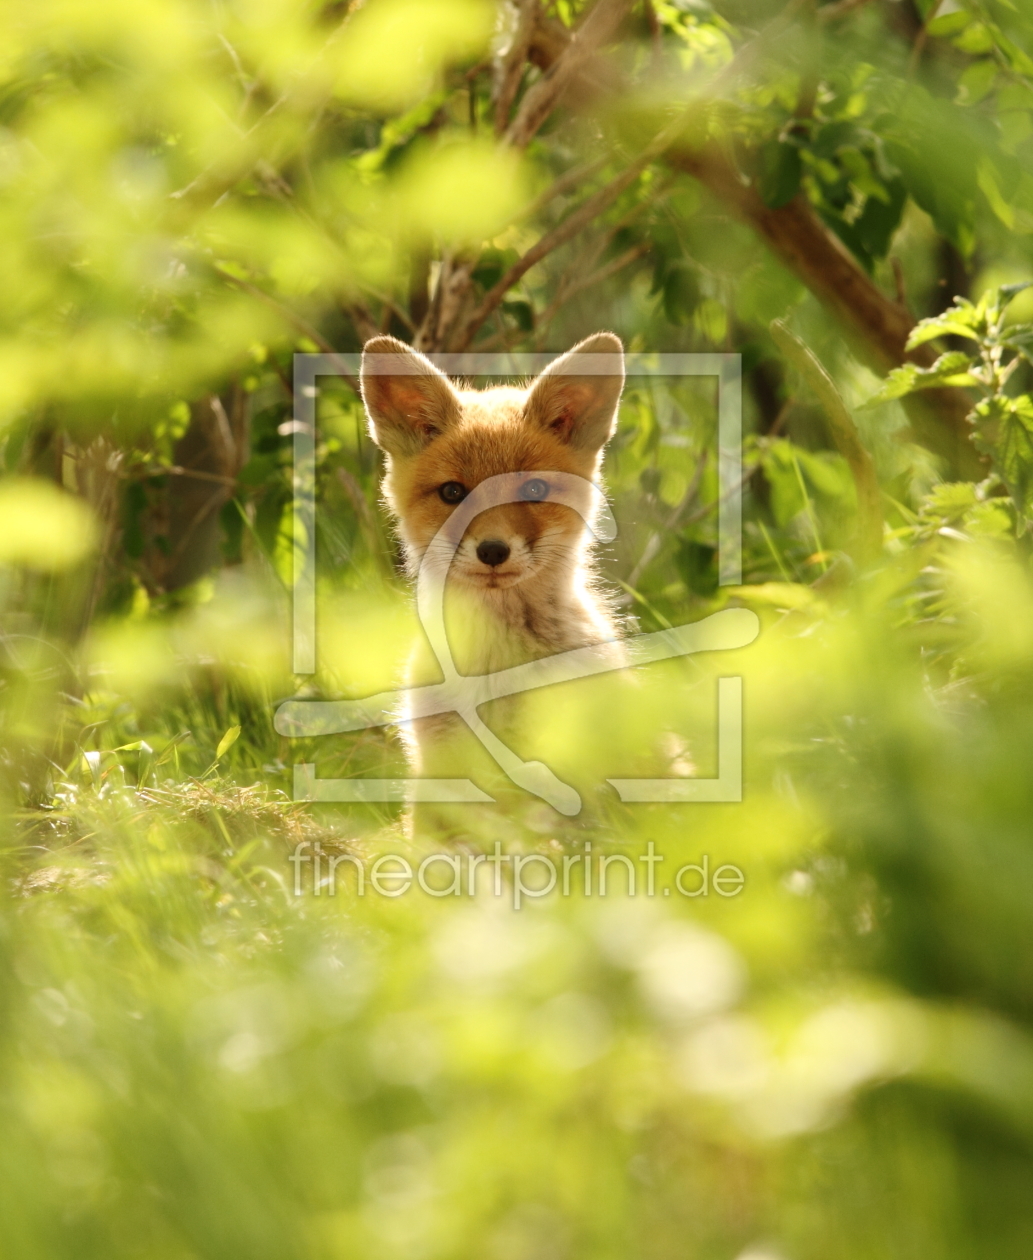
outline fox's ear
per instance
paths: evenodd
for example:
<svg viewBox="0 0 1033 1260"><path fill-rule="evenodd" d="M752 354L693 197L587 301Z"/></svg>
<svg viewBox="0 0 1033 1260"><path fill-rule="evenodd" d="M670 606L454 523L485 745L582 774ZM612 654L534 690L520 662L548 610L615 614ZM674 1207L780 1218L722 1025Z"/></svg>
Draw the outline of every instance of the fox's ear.
<svg viewBox="0 0 1033 1260"><path fill-rule="evenodd" d="M416 454L460 417L458 397L448 379L426 358L404 343L388 335L369 340L364 347L360 372L361 391L373 441L389 454L403 457Z"/></svg>
<svg viewBox="0 0 1033 1260"><path fill-rule="evenodd" d="M532 385L524 413L529 422L549 430L573 447L592 452L599 451L612 434L616 421L617 409L624 382L624 361L622 344L615 334L603 332L588 338L551 364Z"/></svg>

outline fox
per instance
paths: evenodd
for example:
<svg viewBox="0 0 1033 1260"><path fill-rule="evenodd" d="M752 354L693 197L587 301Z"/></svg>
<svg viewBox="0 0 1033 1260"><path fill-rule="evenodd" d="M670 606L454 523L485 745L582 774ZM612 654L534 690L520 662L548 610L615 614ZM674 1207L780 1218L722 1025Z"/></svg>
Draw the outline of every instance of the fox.
<svg viewBox="0 0 1033 1260"><path fill-rule="evenodd" d="M392 518L409 578L415 583L436 537L462 502L483 482L503 474L516 474L517 501L497 502L471 517L451 554L444 586L444 622L454 666L464 675L483 675L573 649L596 646L619 655L625 629L599 576L593 539L587 527L595 520L590 487L598 484L605 447L614 433L625 379L623 347L615 333L600 332L578 343L527 384L476 389L451 380L423 355L390 335L376 336L364 345L359 384L371 439L384 454L381 500ZM498 805L488 824L495 835L513 818L514 801L525 798L486 756L461 717L454 713L414 718L402 711L397 717L414 777L467 776L476 762ZM493 733L517 744L539 734L550 721L527 696L513 695L484 706ZM442 810L420 805L410 812L409 831L469 832L475 807L464 805ZM423 644L410 661L407 686L431 680L439 669ZM565 502L557 502L557 480L569 487Z"/></svg>

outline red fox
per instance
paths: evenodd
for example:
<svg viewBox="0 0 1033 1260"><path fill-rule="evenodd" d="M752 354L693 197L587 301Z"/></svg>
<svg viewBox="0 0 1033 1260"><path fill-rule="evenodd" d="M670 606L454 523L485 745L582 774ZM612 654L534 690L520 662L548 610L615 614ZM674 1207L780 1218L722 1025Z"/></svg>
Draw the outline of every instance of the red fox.
<svg viewBox="0 0 1033 1260"><path fill-rule="evenodd" d="M433 539L457 507L479 484L500 474L528 474L526 481L517 481L517 502L498 502L472 517L455 549L445 584L445 619L452 658L461 674L484 674L571 649L620 640L618 625L595 573L586 521L593 518L588 496L598 476L604 447L614 431L624 379L623 347L615 334L603 332L582 341L524 388L467 389L455 385L426 358L390 336L375 337L365 345L360 383L372 439L387 456L382 495L396 522L409 573L415 580ZM417 776L471 774L471 757L483 754L458 715L421 718L404 725L411 766ZM529 707L518 694L486 705L494 732L518 738ZM584 490L577 510L551 499L550 475ZM411 666L409 683L434 680L419 658ZM473 807L463 806L448 812L457 820ZM494 769L493 794L498 801L499 773Z"/></svg>

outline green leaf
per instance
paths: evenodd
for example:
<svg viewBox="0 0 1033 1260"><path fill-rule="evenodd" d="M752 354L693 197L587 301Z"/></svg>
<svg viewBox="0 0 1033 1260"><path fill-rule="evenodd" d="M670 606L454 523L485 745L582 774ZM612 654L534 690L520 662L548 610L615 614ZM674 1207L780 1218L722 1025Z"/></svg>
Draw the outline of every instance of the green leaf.
<svg viewBox="0 0 1033 1260"><path fill-rule="evenodd" d="M957 103L964 105L974 105L984 98L992 89L998 72L997 63L991 58L973 62L960 76Z"/></svg>
<svg viewBox="0 0 1033 1260"><path fill-rule="evenodd" d="M95 787L100 785L101 756L101 751L90 750L82 752L82 764L86 773L90 774Z"/></svg>
<svg viewBox="0 0 1033 1260"><path fill-rule="evenodd" d="M844 210L854 211L853 200L844 207L838 207L825 198L818 204L819 212L826 223L855 255L870 274L874 260L885 256L892 238L899 225L908 192L900 178L890 178L885 184L879 183L871 175L863 188L852 175L849 183L853 189L866 194L864 208L858 217L844 217ZM872 192L878 188L878 196Z"/></svg>
<svg viewBox="0 0 1033 1260"><path fill-rule="evenodd" d="M928 23L926 28L929 35L936 37L943 38L958 34L972 21L972 15L964 9L959 9L939 17L935 17Z"/></svg>
<svg viewBox="0 0 1033 1260"><path fill-rule="evenodd" d="M956 387L978 386L981 382L969 372L974 360L962 351L953 351L941 355L930 368L923 368L916 364L909 363L891 371L881 389L863 405L868 407L900 398L917 391L943 386Z"/></svg>
<svg viewBox="0 0 1033 1260"><path fill-rule="evenodd" d="M480 256L473 274L473 279L484 290L490 289L519 257L516 250L486 249Z"/></svg>
<svg viewBox="0 0 1033 1260"><path fill-rule="evenodd" d="M529 302L522 300L505 301L502 306L503 311L514 320L518 328L524 331L531 331L534 326L534 310Z"/></svg>
<svg viewBox="0 0 1033 1260"><path fill-rule="evenodd" d="M1005 329L1000 339L1000 345L1015 350L1029 358L1033 350L1033 323L1013 325Z"/></svg>
<svg viewBox="0 0 1033 1260"><path fill-rule="evenodd" d="M901 398L911 393L915 387L915 381L919 368L913 364L907 364L891 371L880 389L862 404L862 408L868 408L889 401Z"/></svg>
<svg viewBox="0 0 1033 1260"><path fill-rule="evenodd" d="M796 446L785 438L772 442L762 457L763 470L771 490L771 509L776 523L782 528L807 506L807 497L830 506L850 500L854 492L853 481L846 463L840 456L825 452L819 454Z"/></svg>
<svg viewBox="0 0 1033 1260"><path fill-rule="evenodd" d="M854 224L861 245L874 258L883 258L887 252L890 242L900 223L907 197L906 190L901 179L892 179L885 184L881 198L870 194L863 211Z"/></svg>
<svg viewBox="0 0 1033 1260"><path fill-rule="evenodd" d="M1027 394L1017 398L995 397L980 403L975 410L977 428L974 438L977 448L989 455L997 472L1007 487L1019 511L1028 517L1033 515L1033 399Z"/></svg>
<svg viewBox="0 0 1033 1260"><path fill-rule="evenodd" d="M948 520L959 520L977 504L977 493L975 485L969 482L950 482L936 485L922 503L923 515L929 515Z"/></svg>
<svg viewBox="0 0 1033 1260"><path fill-rule="evenodd" d="M966 531L971 534L988 537L1004 537L1015 534L1014 508L1009 500L1000 498L990 500L976 504L964 517L963 524Z"/></svg>
<svg viewBox="0 0 1033 1260"><path fill-rule="evenodd" d="M999 174L992 163L984 158L979 161L977 172L977 184L997 218L1010 230L1015 228L1015 212L1013 207L1009 204L1001 190L999 183Z"/></svg>
<svg viewBox="0 0 1033 1260"><path fill-rule="evenodd" d="M669 322L676 324L684 324L688 323L699 304L701 294L699 284L698 276L694 268L686 262L680 260L665 267L658 286L661 293L664 313Z"/></svg>
<svg viewBox="0 0 1033 1260"><path fill-rule="evenodd" d="M190 737L190 731L182 731L167 743L155 762L155 769L166 763L175 753L176 748L185 740Z"/></svg>
<svg viewBox="0 0 1033 1260"><path fill-rule="evenodd" d="M1033 285L1033 281L1026 281L1000 286L998 291L999 295L998 303L999 309L1003 311L1012 300L1020 293Z"/></svg>
<svg viewBox="0 0 1033 1260"><path fill-rule="evenodd" d="M953 42L955 47L961 51L974 56L992 53L994 49L994 39L992 30L983 23L975 22L966 27ZM948 19L954 15L947 15Z"/></svg>
<svg viewBox="0 0 1033 1260"><path fill-rule="evenodd" d="M944 315L922 320L915 327L910 334L905 349L910 350L944 335L955 335L978 341L979 337L971 328L962 323L946 317L954 312L948 312Z"/></svg>
<svg viewBox="0 0 1033 1260"><path fill-rule="evenodd" d="M885 124L885 156L899 172L913 200L931 216L939 232L954 244L964 257L968 257L975 244L977 196L976 173L979 160L989 148L977 111L965 109L933 96L914 83Z"/></svg>
<svg viewBox="0 0 1033 1260"><path fill-rule="evenodd" d="M762 458L763 473L771 489L771 510L777 526L783 527L806 507L806 502L801 482L793 463L790 443L781 440L773 442Z"/></svg>
<svg viewBox="0 0 1033 1260"><path fill-rule="evenodd" d="M217 762L222 757L237 740L241 731L241 725L236 725L229 728L225 733L219 743L216 750L215 759Z"/></svg>
<svg viewBox="0 0 1033 1260"><path fill-rule="evenodd" d="M802 172L802 164L799 150L795 145L775 140L763 146L759 152L760 170L757 180L758 191L766 206L775 209L785 205L798 193Z"/></svg>
<svg viewBox="0 0 1033 1260"><path fill-rule="evenodd" d="M674 561L679 573L688 588L697 594L710 598L716 593L718 586L718 573L716 559L716 548L685 537L679 539Z"/></svg>

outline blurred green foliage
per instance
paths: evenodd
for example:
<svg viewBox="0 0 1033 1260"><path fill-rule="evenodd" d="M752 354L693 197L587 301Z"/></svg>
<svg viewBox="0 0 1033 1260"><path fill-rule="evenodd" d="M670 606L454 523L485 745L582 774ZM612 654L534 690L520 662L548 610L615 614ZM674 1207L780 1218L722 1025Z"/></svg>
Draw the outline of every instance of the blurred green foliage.
<svg viewBox="0 0 1033 1260"><path fill-rule="evenodd" d="M0 801L0 1252L21 1257L209 1257L790 1260L1027 1257L1033 1244L1033 845L1033 586L1030 581L1033 84L1029 11L1006 0L624 3L368 0L364 3L12 0L0 13ZM547 698L539 737L558 763L599 783L663 755L672 774L716 774L716 677L744 677L746 786L742 803L628 807L597 828L561 834L550 816L496 817L470 844L541 857L662 855L656 896L629 895L619 861L610 885L513 902L505 895L358 894L357 875L386 853L425 858L394 806L308 806L291 800L294 764L315 763L320 778L403 774L401 747L388 731L287 741L271 725L276 703L295 693L360 696L395 686L419 628L378 494L379 460L347 374L320 381L316 451L320 671L291 675L293 353L354 351L380 330L433 350L559 350L606 326L635 351L741 352L745 417L743 586L717 585L716 382L631 377L604 472L620 533L599 564L621 612L648 631L745 603L763 622L752 648L651 666L627 689L568 683ZM856 561L858 485L821 404L777 353L767 325L786 318L828 369L879 475L884 532L877 560ZM923 394L945 428L953 390L983 465L966 481L921 442L901 404ZM737 897L669 895L675 870L704 861L745 873ZM812 246L849 286L853 323L806 264ZM290 854L341 858L334 893Z"/></svg>

